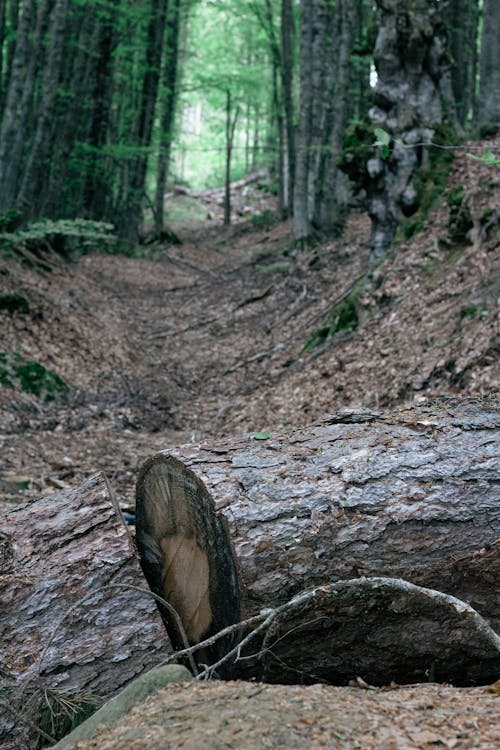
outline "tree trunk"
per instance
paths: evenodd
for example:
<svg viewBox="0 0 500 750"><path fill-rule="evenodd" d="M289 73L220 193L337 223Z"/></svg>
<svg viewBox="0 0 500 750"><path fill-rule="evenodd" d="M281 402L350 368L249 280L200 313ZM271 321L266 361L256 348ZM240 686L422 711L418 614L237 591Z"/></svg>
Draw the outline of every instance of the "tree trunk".
<svg viewBox="0 0 500 750"><path fill-rule="evenodd" d="M479 122L487 124L498 124L500 120L500 47L498 36L500 25L500 5L497 0L485 0L483 10L483 25L480 60L480 91L478 113Z"/></svg>
<svg viewBox="0 0 500 750"><path fill-rule="evenodd" d="M491 678L500 667L500 640L469 637L467 649L461 640L471 613L461 620L460 605L419 588L424 587L467 601L497 629L500 625L498 580L500 575L500 506L498 502L498 448L494 442L499 423L498 409L481 402L459 406L422 408L387 416L343 411L299 432L257 440L249 436L204 446L186 446L157 456L145 465L138 480L138 543L141 551L140 518L150 504L171 523L158 522L157 550L168 539L196 541L199 558L217 548L217 536L202 535L204 513L213 497L219 518L227 523L239 570L242 614L245 618L270 607L283 607L292 596L302 601L280 624L280 634L299 627L300 638L285 639L278 649L280 658L305 673L341 681L360 674L375 682L426 680L425 671L433 669L438 678L464 682ZM262 660L248 667L235 665L241 675L262 677L265 671ZM316 594L301 600L304 590L317 588ZM279 680L279 664L273 660L271 672ZM369 582L382 576L387 577L379 586ZM202 500L193 500L193 482ZM161 554L155 558L161 569ZM227 610L229 621L236 618Z"/></svg>
<svg viewBox="0 0 500 750"><path fill-rule="evenodd" d="M56 0L51 14L50 37L47 53L47 59L42 84L40 108L37 114L37 124L26 165L23 174L16 200L16 204L28 219L38 214L34 202L43 194L43 181L48 172L48 161L50 149L54 109L63 59L64 37L68 13L68 0Z"/></svg>
<svg viewBox="0 0 500 750"><path fill-rule="evenodd" d="M476 83L475 79L477 48L478 0L451 0L445 8L445 16L448 33L448 45L451 58L451 84L456 110L456 114L461 127L465 127L473 111Z"/></svg>
<svg viewBox="0 0 500 750"><path fill-rule="evenodd" d="M164 231L164 198L166 182L170 158L170 153L174 127L177 84L179 33L181 0L172 0L168 4L166 27L165 56L163 75L163 88L161 106L161 114L159 148L157 171L157 179L155 203L156 207L155 214L155 229L157 237L161 238Z"/></svg>
<svg viewBox="0 0 500 750"><path fill-rule="evenodd" d="M446 45L440 5L432 0L413 0L405 4L397 0L377 0L378 32L374 55L378 78L374 93L374 107L369 111L373 123L391 136L391 151L388 158L377 157L369 160L368 169L371 179L369 189L369 211L372 222L371 254L370 258L372 266L385 254L394 238L401 218L414 212L416 208L417 192L412 180L415 171L426 157L426 146L432 139L435 126L442 122L443 116L441 101L440 80L447 66Z"/></svg>
<svg viewBox="0 0 500 750"><path fill-rule="evenodd" d="M239 112L239 107L236 107L233 115L232 106L232 98L229 88L226 92L226 152L225 175L224 208L224 217L223 222L227 227L231 222L231 166L234 135L237 120Z"/></svg>
<svg viewBox="0 0 500 750"><path fill-rule="evenodd" d="M350 56L353 45L353 3L343 0L337 3L335 15L330 22L333 26L330 32L329 46L335 43L335 49L330 49L327 57L331 60L327 83L324 87L330 94L329 100L325 101L325 112L321 137L321 146L316 177L313 223L317 228L326 233L339 236L343 229L348 195L346 179L337 166L337 161L342 149L342 139L347 123L350 75Z"/></svg>
<svg viewBox="0 0 500 750"><path fill-rule="evenodd" d="M312 0L305 0L301 2L300 31L300 102L299 125L297 140L293 212L293 228L295 241L302 245L309 243L311 233L311 227L309 219L309 173L312 119L312 36L313 4Z"/></svg>
<svg viewBox="0 0 500 750"><path fill-rule="evenodd" d="M21 99L26 73L30 48L30 35L34 14L34 5L33 0L23 0L19 14L14 52L11 57L11 66L7 92L0 133L0 174L3 178L0 182L0 213L12 207L12 200L15 190L18 175L10 176L10 180L6 179L9 163L10 154L18 122L18 110Z"/></svg>
<svg viewBox="0 0 500 750"><path fill-rule="evenodd" d="M286 181L286 199L285 203L288 213L292 211L293 203L295 168L295 139L293 93L293 74L294 24L293 9L291 0L282 0L281 5L281 71L282 91L286 128L286 143L287 153L286 166L287 170Z"/></svg>
<svg viewBox="0 0 500 750"><path fill-rule="evenodd" d="M39 736L16 718L16 711L36 724L41 722L41 714L33 707L45 692L70 700L96 703L113 695L137 674L161 662L172 650L155 603L150 595L133 590L129 586L147 589L136 555L134 544L104 476L97 474L80 487L55 494L15 508L4 516L0 533L0 587L2 603L0 611L0 634L2 665L0 672L0 747L4 750L34 750Z"/></svg>

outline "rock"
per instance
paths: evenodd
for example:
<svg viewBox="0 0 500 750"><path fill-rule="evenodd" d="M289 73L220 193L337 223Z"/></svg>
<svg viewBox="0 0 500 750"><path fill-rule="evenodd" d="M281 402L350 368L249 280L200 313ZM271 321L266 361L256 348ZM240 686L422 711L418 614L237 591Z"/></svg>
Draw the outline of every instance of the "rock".
<svg viewBox="0 0 500 750"><path fill-rule="evenodd" d="M170 684L188 681L192 676L188 669L179 665L167 665L149 670L131 682L117 695L106 703L94 714L54 746L52 750L70 750L77 742L91 738L103 727L115 723L134 706L142 702L148 697Z"/></svg>

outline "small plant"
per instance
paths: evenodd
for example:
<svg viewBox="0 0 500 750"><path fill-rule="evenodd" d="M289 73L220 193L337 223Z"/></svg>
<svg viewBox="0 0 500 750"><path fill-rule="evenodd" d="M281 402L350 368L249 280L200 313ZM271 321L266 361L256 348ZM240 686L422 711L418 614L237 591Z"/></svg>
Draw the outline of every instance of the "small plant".
<svg viewBox="0 0 500 750"><path fill-rule="evenodd" d="M40 728L43 732L56 740L61 739L93 714L99 708L100 702L96 697L89 693L85 692L70 693L60 690L44 688L35 690L30 697L23 711L27 714L33 723Z"/></svg>
<svg viewBox="0 0 500 750"><path fill-rule="evenodd" d="M321 328L317 330L304 346L304 352L322 343L340 332L354 330L359 325L358 307L358 303L368 281L368 277L364 276L356 282L350 291L335 304L330 313L327 321Z"/></svg>
<svg viewBox="0 0 500 750"><path fill-rule="evenodd" d="M274 213L270 210L266 210L262 212L251 216L250 220L252 224L255 228L266 230L270 229L277 223L278 219Z"/></svg>
<svg viewBox="0 0 500 750"><path fill-rule="evenodd" d="M30 306L27 298L23 295L19 293L11 293L9 294L0 295L0 310L5 310L11 314L17 313L24 314L28 314L30 310Z"/></svg>
<svg viewBox="0 0 500 750"><path fill-rule="evenodd" d="M113 225L106 223L81 219L53 221L46 219L29 224L26 228L0 233L0 253L30 262L37 266L37 260L42 260L44 255L54 252L63 257L68 257L76 253L81 254L98 249L108 248L116 242Z"/></svg>
<svg viewBox="0 0 500 750"><path fill-rule="evenodd" d="M64 380L54 372L46 368L36 361L27 359L16 353L10 352L0 352L0 385L5 387L18 388L26 393L30 393L45 401L53 400L57 394L66 393L69 389Z"/></svg>

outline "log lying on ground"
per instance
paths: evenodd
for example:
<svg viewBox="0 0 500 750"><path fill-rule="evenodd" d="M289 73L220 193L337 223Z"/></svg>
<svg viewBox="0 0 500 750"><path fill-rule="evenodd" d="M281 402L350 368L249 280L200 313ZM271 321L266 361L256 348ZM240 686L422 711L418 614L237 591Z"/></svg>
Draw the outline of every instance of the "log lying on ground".
<svg viewBox="0 0 500 750"><path fill-rule="evenodd" d="M0 529L0 589L2 606L0 616L1 669L0 674L0 748L31 749L37 746L38 733L16 718L15 711L22 711L22 719L30 720L27 704L36 705L38 692L44 698L44 690L78 702L80 696L90 712L93 705L111 696L142 671L162 662L172 649L152 596L129 587L147 588L137 557L134 544L103 474L97 474L80 487L68 490L17 507L2 517ZM33 709L32 721L38 722L37 711Z"/></svg>
<svg viewBox="0 0 500 750"><path fill-rule="evenodd" d="M450 594L469 603L498 631L500 624L500 515L498 430L499 412L494 401L482 400L417 408L390 415L347 411L331 416L308 428L258 441L249 436L208 445L186 446L152 457L143 467L137 484L138 542L141 551L141 517L148 514L148 535L156 537L157 549L183 537L197 548L197 557L209 560L221 541L205 532L204 512L185 511L196 506L195 494L204 496L200 507L208 508L212 497L218 514L227 525L237 561L243 617L247 617L266 607L278 607L303 590L346 579L387 576ZM329 669L323 650L324 638L314 629L301 628L301 640L310 655L311 669L303 662L301 672L313 672L320 661L324 673L340 675L340 680L360 674L377 683L407 675L422 678L439 655L441 640L432 645L436 628L448 627L436 608L435 620L419 616L420 627L411 629L414 652L404 662L405 649L390 646L400 626L395 626L386 596L371 594L371 602L360 608L346 608L340 619L349 620L349 647L342 656L344 637L339 640L340 654L331 652ZM500 665L497 653L466 642L463 669L454 663L457 645L464 641L458 630L450 627L457 634L446 664L439 662L440 678L468 680L488 678ZM369 613L372 643L385 641L388 651L374 661L362 613ZM165 559L158 555L156 580L163 580ZM284 639L289 645L288 661L293 658L294 639ZM408 603L407 622L419 608ZM419 671L416 666L417 654L427 653ZM169 580L170 595L175 594L175 581ZM394 666L394 650L400 655L397 670ZM196 560L190 574L196 578Z"/></svg>

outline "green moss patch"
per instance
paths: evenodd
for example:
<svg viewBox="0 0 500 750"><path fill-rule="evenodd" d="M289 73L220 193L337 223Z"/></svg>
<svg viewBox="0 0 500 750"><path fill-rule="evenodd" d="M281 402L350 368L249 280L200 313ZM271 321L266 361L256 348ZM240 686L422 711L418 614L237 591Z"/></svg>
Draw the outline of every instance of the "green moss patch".
<svg viewBox="0 0 500 750"><path fill-rule="evenodd" d="M36 361L27 359L16 353L10 352L0 352L0 385L17 389L30 393L45 401L53 400L59 394L68 392L68 386L62 378Z"/></svg>
<svg viewBox="0 0 500 750"><path fill-rule="evenodd" d="M5 310L10 313L28 314L30 310L30 306L28 300L24 295L17 293L11 293L9 294L0 295L0 310Z"/></svg>
<svg viewBox="0 0 500 750"><path fill-rule="evenodd" d="M422 230L429 213L443 193L449 181L449 176L454 157L453 150L445 147L458 142L457 136L448 125L436 126L433 138L434 147L429 147L429 160L417 169L412 180L417 196L415 205L416 209L412 216L404 219L401 223L399 231L400 239L409 239Z"/></svg>
<svg viewBox="0 0 500 750"><path fill-rule="evenodd" d="M358 306L358 301L364 290L368 280L368 276L364 276L355 283L351 290L336 303L332 309L325 324L321 328L317 330L304 346L304 352L320 344L339 333L356 329L359 323Z"/></svg>

